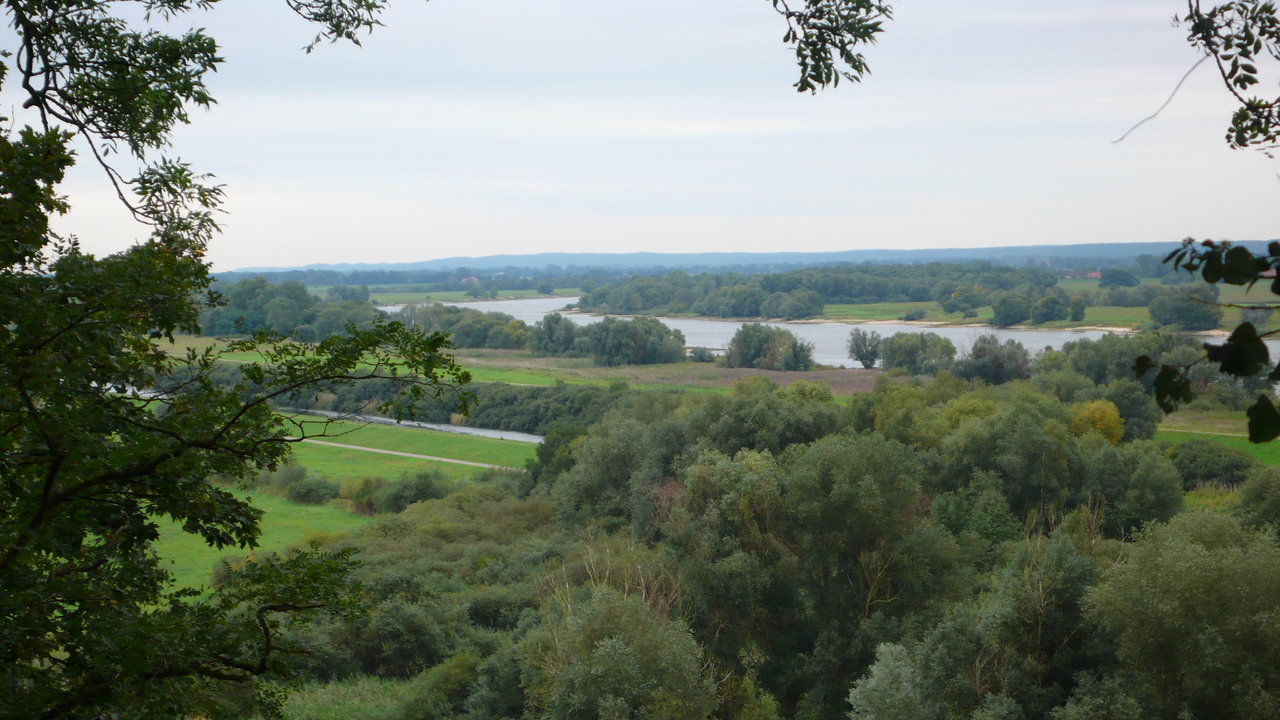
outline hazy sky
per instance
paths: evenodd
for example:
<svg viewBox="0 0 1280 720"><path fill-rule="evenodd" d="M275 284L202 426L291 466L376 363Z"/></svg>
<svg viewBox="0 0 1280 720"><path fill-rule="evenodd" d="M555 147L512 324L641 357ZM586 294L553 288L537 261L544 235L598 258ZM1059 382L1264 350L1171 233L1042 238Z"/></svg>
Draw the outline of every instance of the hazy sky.
<svg viewBox="0 0 1280 720"><path fill-rule="evenodd" d="M1071 2L912 0L901 3L880 42L867 50L872 76L809 96L794 92L795 59L780 41L785 28L766 0L398 0L363 47L323 46L309 56L298 50L314 33L279 2L224 0L214 11L188 20L216 36L228 61L209 83L220 103L177 134L175 154L216 175L229 192L223 235L209 250L216 270L328 262L399 262L444 257L552 251L743 251L911 248L1120 241L1177 242L1180 238L1261 239L1280 236L1280 161L1227 148L1222 140L1232 105L1207 64L1195 73L1165 112L1118 145L1111 142L1160 105L1196 57L1170 19L1182 4L1171 0L1078 0ZM99 172L85 164L64 187L76 209L61 225L95 253L119 249L143 234L127 220Z"/></svg>

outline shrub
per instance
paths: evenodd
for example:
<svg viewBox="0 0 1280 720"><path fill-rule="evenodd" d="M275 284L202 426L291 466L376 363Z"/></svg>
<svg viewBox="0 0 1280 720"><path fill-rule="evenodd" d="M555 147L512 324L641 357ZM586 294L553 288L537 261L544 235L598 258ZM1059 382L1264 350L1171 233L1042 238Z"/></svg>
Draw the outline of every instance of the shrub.
<svg viewBox="0 0 1280 720"><path fill-rule="evenodd" d="M1259 467L1254 470L1241 488L1239 495L1239 503L1234 510L1235 514L1240 517L1246 527L1255 528L1269 528L1280 535L1280 469L1268 467Z"/></svg>
<svg viewBox="0 0 1280 720"><path fill-rule="evenodd" d="M380 477L365 477L361 478L348 478L342 481L338 496L351 502L351 510L364 514L369 514L375 511L375 500L377 496L388 484L387 479Z"/></svg>
<svg viewBox="0 0 1280 720"><path fill-rule="evenodd" d="M413 503L445 497L451 488L449 479L439 471L426 471L405 477L396 483L388 485L378 491L373 500L374 509L379 512L398 513Z"/></svg>
<svg viewBox="0 0 1280 720"><path fill-rule="evenodd" d="M260 472L256 482L256 486L278 493L284 493L289 486L306 478L306 469L300 465L288 463L273 471L264 470Z"/></svg>
<svg viewBox="0 0 1280 720"><path fill-rule="evenodd" d="M1209 440L1192 439L1181 443L1172 449L1171 458L1182 477L1184 490L1190 490L1203 483L1220 483L1230 486L1235 486L1245 481L1255 464L1254 460L1243 452Z"/></svg>
<svg viewBox="0 0 1280 720"><path fill-rule="evenodd" d="M338 483L327 478L311 478L295 482L289 485L286 490L286 497L291 501L306 504L322 504L339 496L339 487Z"/></svg>

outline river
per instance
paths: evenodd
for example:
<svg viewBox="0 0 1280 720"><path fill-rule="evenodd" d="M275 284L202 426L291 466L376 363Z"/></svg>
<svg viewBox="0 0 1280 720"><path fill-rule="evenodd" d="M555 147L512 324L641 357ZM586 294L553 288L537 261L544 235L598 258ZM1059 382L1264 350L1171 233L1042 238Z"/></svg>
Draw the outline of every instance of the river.
<svg viewBox="0 0 1280 720"><path fill-rule="evenodd" d="M766 324L787 329L803 340L813 344L815 363L833 366L854 366L848 355L847 344L850 331L854 326L872 330L885 337L904 332L933 332L952 341L960 352L965 353L979 335L994 334L1002 340L1015 339L1034 354L1048 347L1056 349L1069 341L1101 338L1107 332L1096 330L1024 330L977 327L934 326L910 324L855 324L831 321L770 322ZM700 346L722 351L744 322L695 318L659 318L665 325L683 332L687 346ZM575 297L466 302L446 304L472 308L487 312L502 312L533 325L547 314L558 311L577 301ZM604 316L568 312L567 317L577 324L585 325L600 321ZM384 310L393 311L398 307L385 307Z"/></svg>

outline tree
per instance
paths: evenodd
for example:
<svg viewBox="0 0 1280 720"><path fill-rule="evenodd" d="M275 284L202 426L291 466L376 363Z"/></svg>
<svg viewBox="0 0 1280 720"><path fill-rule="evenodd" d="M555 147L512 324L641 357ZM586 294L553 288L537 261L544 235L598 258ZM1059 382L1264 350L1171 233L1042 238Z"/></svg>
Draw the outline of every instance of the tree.
<svg viewBox="0 0 1280 720"><path fill-rule="evenodd" d="M1082 296L1076 295L1071 298L1070 302L1069 319L1074 322L1078 322L1084 319L1086 310L1088 306L1088 301Z"/></svg>
<svg viewBox="0 0 1280 720"><path fill-rule="evenodd" d="M365 379L387 379L405 391L383 410L402 417L417 401L467 381L468 375L453 363L447 338L379 320L312 348L265 335L227 349L262 353L263 361L241 365L237 381L221 386L213 377L218 355L213 349L174 355L166 346L177 332L196 333L202 303L216 301L203 251L217 232L216 215L223 191L180 161L157 158L191 105L207 108L213 101L202 80L220 61L214 40L196 30L173 36L154 26L208 3L181 0L143 4L154 17L118 8L124 3L7 0L1 6L15 29L16 53L0 53L0 80L13 70L34 123L0 138L0 412L0 518L0 691L3 717L194 716L219 684L244 685L287 668L283 660L301 648L281 634L313 613L348 613L357 591L343 580L355 563L350 552L303 551L244 565L209 599L170 586L168 573L150 551L160 518L169 518L215 547L252 547L258 536L260 511L207 480L215 475L239 481L284 462L291 442L323 432L326 426L277 416L271 403L287 397L292 402ZM150 237L128 250L97 258L49 230L49 217L69 207L55 189L74 160L68 145L78 135ZM380 3L344 1L290 4L299 15L322 25L316 40L350 39L373 25ZM148 164L131 180L103 160L132 155Z"/></svg>
<svg viewBox="0 0 1280 720"><path fill-rule="evenodd" d="M733 367L794 371L807 370L812 366L812 344L801 341L790 331L757 323L744 323L731 340L725 356L727 365Z"/></svg>
<svg viewBox="0 0 1280 720"><path fill-rule="evenodd" d="M1015 340L1000 341L994 334L984 334L977 338L967 354L954 365L953 372L958 377L968 379L979 379L989 384L998 385L1017 379L1023 379L1029 376L1031 362L1030 355L1023 345Z"/></svg>
<svg viewBox="0 0 1280 720"><path fill-rule="evenodd" d="M936 334L936 333L899 333L882 341L882 365L887 369L899 368L913 375L934 374L950 366L957 351L951 341Z"/></svg>
<svg viewBox="0 0 1280 720"><path fill-rule="evenodd" d="M715 685L702 658L702 650L682 623L665 617L639 597L627 596L608 587L595 587L589 597L580 602L564 601L557 614L548 609L549 623L555 623L555 630L531 636L520 649L539 671L526 681L533 705L542 711L539 715L555 720L586 720L590 718L653 718L657 720L699 719L707 717L716 705Z"/></svg>
<svg viewBox="0 0 1280 720"><path fill-rule="evenodd" d="M1276 647L1280 640L1280 626L1272 619L1280 600L1280 549L1273 535L1248 531L1234 518L1223 513L1181 513L1166 524L1146 529L1128 551L1126 560L1109 571L1085 598L1086 613L1113 637L1125 686L1144 709L1143 717L1241 718L1272 715L1280 699L1280 680L1274 672Z"/></svg>
<svg viewBox="0 0 1280 720"><path fill-rule="evenodd" d="M1099 288L1103 289L1115 287L1133 287L1140 284L1139 278L1128 271L1117 268L1103 268L1100 274Z"/></svg>
<svg viewBox="0 0 1280 720"><path fill-rule="evenodd" d="M1031 315L1031 303L1025 296L1016 293L1005 292L993 304L993 315L992 324L998 327L1008 327L1026 321Z"/></svg>
<svg viewBox="0 0 1280 720"><path fill-rule="evenodd" d="M1095 400L1090 402L1071 405L1071 422L1069 428L1074 435L1083 435L1088 432L1096 432L1113 445L1120 442L1124 433L1124 422L1114 404L1105 400Z"/></svg>
<svg viewBox="0 0 1280 720"><path fill-rule="evenodd" d="M1158 324L1175 326L1185 330L1211 330L1217 328L1222 319L1222 309L1216 305L1218 294L1216 288L1209 286L1194 286L1190 288L1166 291L1155 297L1149 305L1149 313L1152 320Z"/></svg>
<svg viewBox="0 0 1280 720"><path fill-rule="evenodd" d="M860 328L856 328L851 331L848 341L848 353L850 358L859 362L866 369L873 368L880 356L881 344L881 337L879 333L872 331L865 331Z"/></svg>
<svg viewBox="0 0 1280 720"><path fill-rule="evenodd" d="M1032 311L1032 320L1034 324L1039 324L1068 319L1069 309L1066 303L1057 296L1050 295L1042 298L1034 304Z"/></svg>

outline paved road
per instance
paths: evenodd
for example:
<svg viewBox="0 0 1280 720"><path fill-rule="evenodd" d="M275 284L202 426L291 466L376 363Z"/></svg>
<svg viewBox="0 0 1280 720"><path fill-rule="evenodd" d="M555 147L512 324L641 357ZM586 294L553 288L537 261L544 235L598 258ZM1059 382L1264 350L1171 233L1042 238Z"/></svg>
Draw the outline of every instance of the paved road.
<svg viewBox="0 0 1280 720"><path fill-rule="evenodd" d="M517 470L521 469L505 466L418 454L353 445L313 439L305 439L304 442L346 449L386 454L397 456L478 467L484 468L510 470Z"/></svg>

